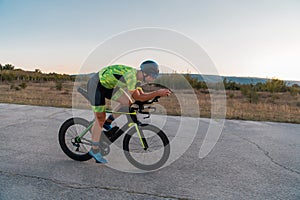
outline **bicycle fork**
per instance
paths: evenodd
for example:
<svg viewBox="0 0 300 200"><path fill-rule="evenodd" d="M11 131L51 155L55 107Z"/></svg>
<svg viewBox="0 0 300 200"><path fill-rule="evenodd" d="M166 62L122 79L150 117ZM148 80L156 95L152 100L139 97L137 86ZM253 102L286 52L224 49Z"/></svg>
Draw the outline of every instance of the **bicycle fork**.
<svg viewBox="0 0 300 200"><path fill-rule="evenodd" d="M137 123L129 123L128 125L129 127L134 126L138 134L142 147L144 150L147 150L149 146L148 145L145 137L142 130L140 130Z"/></svg>

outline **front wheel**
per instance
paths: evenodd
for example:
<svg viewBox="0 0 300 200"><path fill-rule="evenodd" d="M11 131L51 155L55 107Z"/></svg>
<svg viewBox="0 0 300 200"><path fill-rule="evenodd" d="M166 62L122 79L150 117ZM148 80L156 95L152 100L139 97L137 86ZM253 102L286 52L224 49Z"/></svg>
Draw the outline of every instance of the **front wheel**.
<svg viewBox="0 0 300 200"><path fill-rule="evenodd" d="M170 147L168 138L162 130L152 125L143 125L138 127L140 131L144 137L147 143L148 148L143 148L138 132L135 128L130 129L124 138L123 143L123 148L125 156L130 163L136 167L140 169L149 171L158 169L165 164L169 157L170 153Z"/></svg>

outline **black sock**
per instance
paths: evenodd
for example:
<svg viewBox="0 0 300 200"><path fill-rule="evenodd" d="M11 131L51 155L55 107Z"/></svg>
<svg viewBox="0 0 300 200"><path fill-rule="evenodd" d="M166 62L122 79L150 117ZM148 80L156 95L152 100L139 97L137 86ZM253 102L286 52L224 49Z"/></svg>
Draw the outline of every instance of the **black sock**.
<svg viewBox="0 0 300 200"><path fill-rule="evenodd" d="M106 121L105 120L104 125L111 125L111 122Z"/></svg>
<svg viewBox="0 0 300 200"><path fill-rule="evenodd" d="M111 115L107 118L111 121L109 122L106 120L104 124L106 125L110 125L113 120L114 122L114 117Z"/></svg>

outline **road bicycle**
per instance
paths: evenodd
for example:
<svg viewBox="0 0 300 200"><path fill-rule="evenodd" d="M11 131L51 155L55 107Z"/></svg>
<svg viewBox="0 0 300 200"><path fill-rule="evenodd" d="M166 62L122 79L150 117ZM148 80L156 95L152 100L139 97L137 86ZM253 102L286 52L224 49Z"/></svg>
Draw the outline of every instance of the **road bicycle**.
<svg viewBox="0 0 300 200"><path fill-rule="evenodd" d="M139 169L149 171L158 169L164 165L168 159L170 154L170 149L169 140L164 131L154 125L142 123L138 119L137 114L139 113L147 116L143 118L150 118L151 114L150 110L155 111L156 107L149 105L159 101L160 96L146 102L136 101L125 111L120 109L118 112L106 110L107 113L114 113L126 115L127 121L121 128L116 126L108 131L102 131L101 139L98 144L102 155L105 156L110 153L110 145L114 143L121 135L125 134L123 141L123 151L127 160L134 166ZM89 121L80 117L72 117L64 122L61 126L59 132L59 144L64 153L69 157L77 161L86 161L92 158L88 153L94 144L91 140L91 129L96 119ZM87 91L80 87L76 90L87 99L88 99Z"/></svg>

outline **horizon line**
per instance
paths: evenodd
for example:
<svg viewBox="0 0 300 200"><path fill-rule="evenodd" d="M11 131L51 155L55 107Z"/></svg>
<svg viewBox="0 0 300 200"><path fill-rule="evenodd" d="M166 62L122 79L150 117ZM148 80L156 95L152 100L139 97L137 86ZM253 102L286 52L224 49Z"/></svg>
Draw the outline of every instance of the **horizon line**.
<svg viewBox="0 0 300 200"><path fill-rule="evenodd" d="M228 77L235 78L245 78L252 79L250 78L257 79L264 79L269 80L276 79L286 81L284 82L290 81L295 82L299 82L300 84L300 80L284 79L283 79L276 77L270 77L272 78L266 77L253 76L233 75L225 75L207 74L202 74L186 72L178 72L174 71L176 72L159 73L162 74L176 74L189 75L187 74L193 75L210 76L216 76L224 78ZM98 73L97 72L85 73L73 73L75 74L70 73L66 73L56 72L52 71L46 72L41 71L39 68L37 68L34 70L30 70L19 68L15 68L12 70L21 70L27 72L35 72L35 70L40 70L42 74L48 74L53 73L60 74L64 75L63 74L71 76L86 75L94 73ZM15 67L15 66L11 64L11 65ZM4 66L3 64L2 66Z"/></svg>

